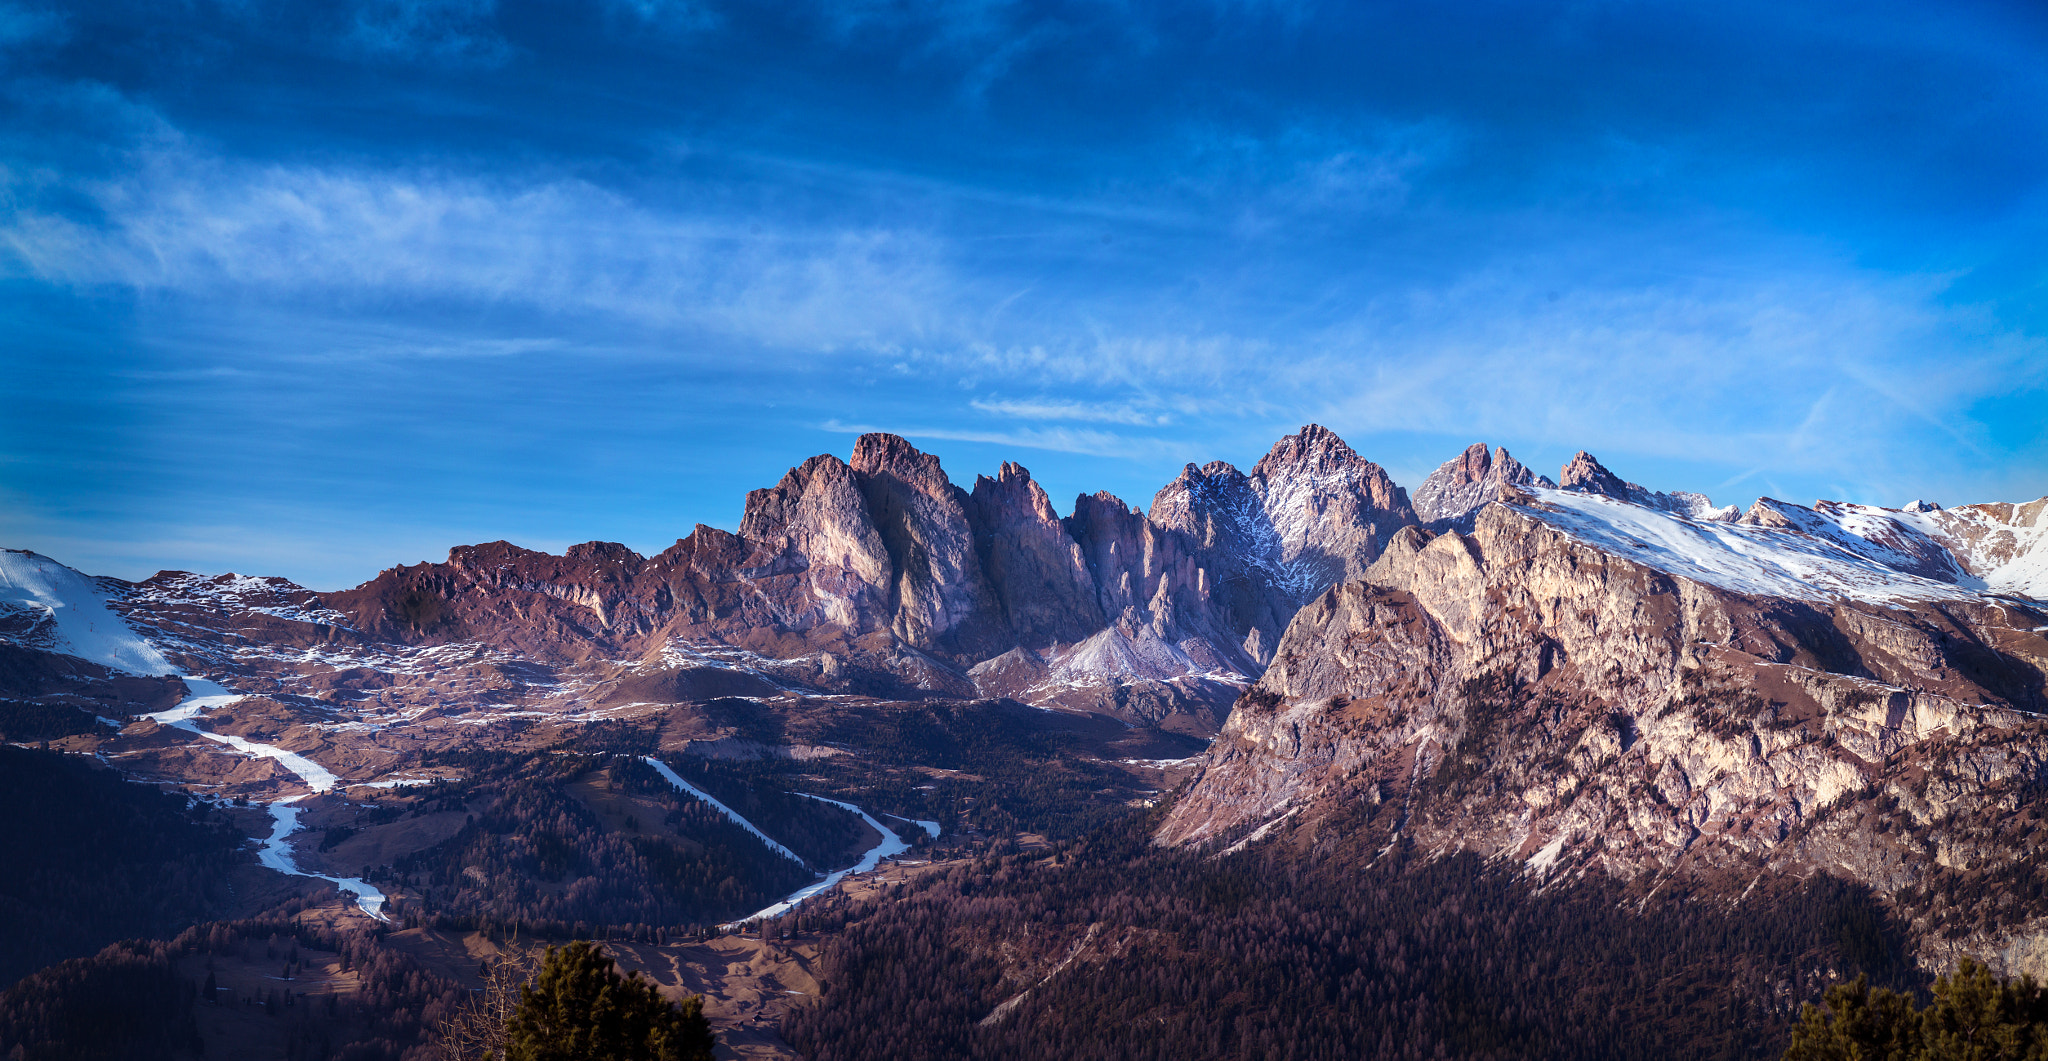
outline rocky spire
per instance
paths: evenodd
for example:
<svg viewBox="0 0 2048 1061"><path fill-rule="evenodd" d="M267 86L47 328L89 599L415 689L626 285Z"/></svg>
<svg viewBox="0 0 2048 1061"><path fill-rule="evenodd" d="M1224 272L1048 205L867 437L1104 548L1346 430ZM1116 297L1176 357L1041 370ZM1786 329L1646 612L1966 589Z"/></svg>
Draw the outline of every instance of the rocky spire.
<svg viewBox="0 0 2048 1061"><path fill-rule="evenodd" d="M1503 488L1528 486L1555 487L1554 483L1517 462L1504 447L1490 453L1485 443L1475 443L1458 456L1440 466L1416 491L1414 505L1417 518L1432 526L1470 532L1477 509L1501 496Z"/></svg>
<svg viewBox="0 0 2048 1061"><path fill-rule="evenodd" d="M1562 489L1598 494L1629 502L1635 495L1647 492L1643 487L1623 480L1610 471L1588 452L1581 450L1562 467L1558 482Z"/></svg>
<svg viewBox="0 0 2048 1061"><path fill-rule="evenodd" d="M1020 646L1039 650L1056 642L1076 642L1101 629L1107 623L1079 545L1069 536L1047 494L1023 466L1005 461L996 477L977 476L970 497L980 547L983 569L1003 607L1007 621Z"/></svg>

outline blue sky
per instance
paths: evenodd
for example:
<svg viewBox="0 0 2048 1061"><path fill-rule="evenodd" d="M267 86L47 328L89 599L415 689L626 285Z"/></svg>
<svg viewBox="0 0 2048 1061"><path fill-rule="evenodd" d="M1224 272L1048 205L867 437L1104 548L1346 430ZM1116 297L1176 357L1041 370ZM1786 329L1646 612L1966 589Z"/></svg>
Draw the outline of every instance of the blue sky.
<svg viewBox="0 0 2048 1061"><path fill-rule="evenodd" d="M659 551L699 522L734 528L745 496L813 452L847 453L858 430L895 430L941 456L958 483L1017 459L1061 502L1103 488L1141 505L1188 460L1251 464L1280 434L1321 421L1410 486L1472 440L1501 444L1545 472L1584 447L1629 479L1745 505L1758 496L1956 503L2048 495L2048 10L2025 4L1571 3L824 3L192 0L45 4L0 0L0 362L11 398L0 422L0 539L94 572L138 577L163 567L282 575L328 589L474 541L502 538L544 549L597 538Z"/></svg>

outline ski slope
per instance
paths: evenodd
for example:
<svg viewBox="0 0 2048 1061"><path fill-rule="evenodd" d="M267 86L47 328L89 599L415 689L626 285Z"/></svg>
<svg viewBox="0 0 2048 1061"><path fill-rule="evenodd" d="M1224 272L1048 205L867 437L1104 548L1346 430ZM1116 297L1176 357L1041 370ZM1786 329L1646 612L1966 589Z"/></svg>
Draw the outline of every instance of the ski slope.
<svg viewBox="0 0 2048 1061"><path fill-rule="evenodd" d="M150 676L177 674L179 670L107 606L108 594L92 579L48 557L24 550L0 550L0 604L42 614L49 622L36 647L76 657L131 674Z"/></svg>

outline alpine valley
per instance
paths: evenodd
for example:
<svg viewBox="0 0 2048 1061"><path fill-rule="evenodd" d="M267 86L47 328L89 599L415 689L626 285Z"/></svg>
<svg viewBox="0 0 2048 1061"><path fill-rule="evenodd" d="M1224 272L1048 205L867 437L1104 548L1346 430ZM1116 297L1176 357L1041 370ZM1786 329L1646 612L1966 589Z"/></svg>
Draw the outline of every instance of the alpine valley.
<svg viewBox="0 0 2048 1061"><path fill-rule="evenodd" d="M1908 989L1972 956L2003 975L2048 975L2048 500L1895 508L1760 499L1746 509L1628 483L1582 451L1552 478L1476 444L1408 491L1328 430L1310 424L1252 466L1190 465L1140 509L1104 492L1075 499L1068 515L1015 463L963 486L903 438L873 433L750 494L736 533L701 525L656 556L597 541L553 555L493 541L331 593L272 578L165 571L138 583L89 576L36 553L0 552L0 786L11 799L0 891L0 981L0 1040L76 1025L119 1045L103 1056L432 1058L435 1024L499 957L554 940L596 938L672 992L702 993L725 1055L771 1057L1777 1057L1801 1004L1846 977ZM107 1018L75 985L116 982L159 1003Z"/></svg>

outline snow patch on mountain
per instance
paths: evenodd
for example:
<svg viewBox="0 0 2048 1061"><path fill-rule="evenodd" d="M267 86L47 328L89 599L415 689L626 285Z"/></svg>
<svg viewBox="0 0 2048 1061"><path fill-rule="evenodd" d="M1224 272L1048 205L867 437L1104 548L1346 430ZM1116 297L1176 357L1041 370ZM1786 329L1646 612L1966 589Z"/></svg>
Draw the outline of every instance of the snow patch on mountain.
<svg viewBox="0 0 2048 1061"><path fill-rule="evenodd" d="M293 621L349 629L347 617L333 609L322 607L313 593L285 578L229 574L209 576L186 572L166 572L126 590L122 600L140 605L184 604L221 612L247 611Z"/></svg>
<svg viewBox="0 0 2048 1061"><path fill-rule="evenodd" d="M49 558L27 550L0 550L0 604L38 619L25 642L31 647L69 655L131 674L152 676L176 674L178 669L106 605L112 594L97 581Z"/></svg>
<svg viewBox="0 0 2048 1061"><path fill-rule="evenodd" d="M1525 500L1508 502L1514 507L1606 552L1668 573L1738 593L1816 601L1848 599L1881 603L1908 600L1962 600L1978 598L1973 589L1895 569L1850 547L1833 534L1815 534L1801 528L1691 519L1593 493L1535 488L1524 491Z"/></svg>
<svg viewBox="0 0 2048 1061"><path fill-rule="evenodd" d="M1977 504L1913 513L1906 517L1945 545L1967 571L1983 582L1990 592L2023 596L2038 600L2048 600L2048 496L2030 502Z"/></svg>

